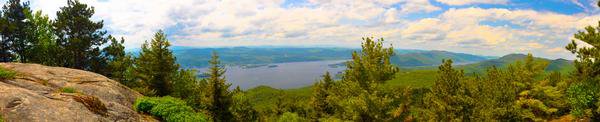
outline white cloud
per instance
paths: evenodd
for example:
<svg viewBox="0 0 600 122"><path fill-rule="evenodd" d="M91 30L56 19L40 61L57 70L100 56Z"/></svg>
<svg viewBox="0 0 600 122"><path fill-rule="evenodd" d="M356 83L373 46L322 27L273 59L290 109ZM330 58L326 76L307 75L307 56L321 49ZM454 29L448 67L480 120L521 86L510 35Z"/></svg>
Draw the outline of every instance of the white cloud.
<svg viewBox="0 0 600 122"><path fill-rule="evenodd" d="M478 8L466 8L462 9L450 9L439 16L435 18L427 18L412 22L401 33L399 40L419 40L420 44L416 44L440 49L462 51L471 53L492 55L496 54L505 54L517 52L524 53L532 53L535 55L554 58L567 58L572 57L566 50L560 51L569 41L573 33L582 28L588 25L595 25L599 16L567 15L545 12L539 12L531 10L486 9ZM505 25L487 25L482 22L497 22ZM550 52L546 49L552 49Z"/></svg>
<svg viewBox="0 0 600 122"><path fill-rule="evenodd" d="M582 14L570 15L521 9L513 10L506 9L460 8L452 8L448 9L437 16L421 19L406 19L407 15L428 13L442 10L442 8L431 4L429 0L358 0L354 1L340 0L308 0L308 2L292 6L284 6L284 0L161 0L129 0L125 1L113 0L98 1L94 0L80 0L96 8L95 20L105 20L105 26L113 35L126 37L127 48L137 48L145 40L149 40L157 29L167 29L174 45L207 47L222 46L247 46L270 45L307 46L320 46L324 45L354 47L360 45L360 38L366 36L383 37L398 48L408 48L446 50L487 55L501 55L511 53L516 51L524 53L531 52L537 55L554 58L571 56L565 51L560 51L569 40L573 33L585 26L597 23L598 16L591 16ZM34 9L43 11L53 17L57 10L66 4L65 0L37 0L31 2ZM508 0L438 0L439 2L450 5L493 4L508 4ZM504 25L488 25L483 22L497 22Z"/></svg>
<svg viewBox="0 0 600 122"><path fill-rule="evenodd" d="M436 0L439 2L450 5L461 5L478 4L507 4L508 2L508 0Z"/></svg>

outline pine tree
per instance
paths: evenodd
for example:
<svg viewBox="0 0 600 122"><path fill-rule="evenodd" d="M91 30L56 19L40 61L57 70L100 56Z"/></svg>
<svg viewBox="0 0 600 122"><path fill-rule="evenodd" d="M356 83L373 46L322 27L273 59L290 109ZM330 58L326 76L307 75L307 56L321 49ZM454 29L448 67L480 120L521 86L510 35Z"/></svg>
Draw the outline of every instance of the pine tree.
<svg viewBox="0 0 600 122"><path fill-rule="evenodd" d="M29 2L25 2L23 3L19 0L9 0L3 7L3 19L6 23L7 28L3 32L2 34L5 39L9 45L11 51L15 53L18 57L18 62L26 62L28 59L27 52L31 47L31 40L28 33L33 26L31 22L27 20L27 14L32 12L31 11L29 6Z"/></svg>
<svg viewBox="0 0 600 122"><path fill-rule="evenodd" d="M568 89L568 100L572 107L571 113L578 117L591 117L595 120L600 120L600 97L600 86L599 82L600 70L600 40L600 25L596 27L587 26L584 31L580 31L574 35L575 40L571 40L571 43L566 46L565 48L577 56L574 62L575 69L577 70L572 73L574 82L572 84ZM590 46L580 46L577 42L586 44Z"/></svg>
<svg viewBox="0 0 600 122"><path fill-rule="evenodd" d="M109 40L111 41L110 45L109 45L102 50L103 58L106 60L107 64L106 69L105 69L100 73L114 80L116 80L123 83L124 82L130 82L127 80L129 80L126 76L127 69L133 65L133 57L129 54L125 53L124 38L123 38L119 41L113 37L109 35Z"/></svg>
<svg viewBox="0 0 600 122"><path fill-rule="evenodd" d="M315 112L314 118L312 119L318 119L324 117L326 117L332 114L333 114L333 107L327 99L330 93L331 86L332 88L333 86L333 80L331 77L329 72L326 72L322 77L323 77L323 79L315 83L313 87L313 94L311 100L311 104Z"/></svg>
<svg viewBox="0 0 600 122"><path fill-rule="evenodd" d="M387 121L398 120L399 115L395 113L405 113L403 112L398 112L402 105L402 98L408 97L396 93L392 93L390 89L382 84L386 81L392 79L399 69L390 63L390 59L394 54L392 47L386 48L383 47L383 39L379 39L376 41L372 38L363 38L362 48L361 52L353 52L352 60L347 63L347 68L343 73L342 80L333 87L329 96L328 101L334 101L333 103L334 109L333 116L342 119L358 121Z"/></svg>
<svg viewBox="0 0 600 122"><path fill-rule="evenodd" d="M440 121L466 121L470 120L473 113L472 111L475 106L474 104L474 100L471 95L467 86L464 82L464 74L462 70L456 70L452 68L452 60L443 60L443 64L439 68L437 79L435 81L430 93L425 96L424 101L426 109L424 113L425 117L433 120Z"/></svg>
<svg viewBox="0 0 600 122"><path fill-rule="evenodd" d="M100 47L107 42L107 38L105 37L106 31L102 30L103 26L103 21L95 22L90 19L95 12L93 7L88 7L88 5L81 3L77 0L67 0L67 6L61 7L57 14L56 20L53 24L55 35L58 35L58 45L65 50L61 54L64 61L61 65L65 67L80 69L97 72L105 68L104 60L101 56L101 51Z"/></svg>
<svg viewBox="0 0 600 122"><path fill-rule="evenodd" d="M8 41L6 36L4 36L4 35L8 29L9 25L7 20L3 17L3 13L4 12L0 11L0 62L9 62L13 61L14 57L14 56L10 51L10 41Z"/></svg>
<svg viewBox="0 0 600 122"><path fill-rule="evenodd" d="M31 41L32 42L31 47L27 54L28 58L28 62L33 63L37 63L49 66L58 66L61 59L58 54L62 52L58 46L57 41L52 28L52 22L47 15L43 15L41 10L31 14L27 14L27 19L31 21L33 25L33 28L30 28L28 33Z"/></svg>
<svg viewBox="0 0 600 122"><path fill-rule="evenodd" d="M232 94L228 90L231 84L227 83L224 77L226 71L219 60L219 57L216 52L213 52L212 58L209 62L210 66L208 70L209 78L207 78L207 87L206 89L207 99L206 101L208 105L207 109L210 111L212 116L213 116L213 120L217 121L221 121L228 122L233 120L233 116L230 110L229 110L232 104Z"/></svg>
<svg viewBox="0 0 600 122"><path fill-rule="evenodd" d="M172 83L175 75L179 69L179 64L176 63L176 60L172 53L168 48L170 44L165 35L163 31L158 31L154 36L150 43L146 42L142 45L141 51L135 61L133 70L135 79L140 81L142 85L140 86L147 86L150 90L154 90L157 96L163 96L171 94Z"/></svg>
<svg viewBox="0 0 600 122"><path fill-rule="evenodd" d="M352 57L352 61L347 62L347 69L342 77L342 81L353 82L357 82L360 86L362 88L369 91L370 84L378 83L382 83L392 78L398 72L398 68L394 66L390 63L390 58L394 55L394 51L392 47L386 48L383 47L384 39L378 39L376 43L372 37L370 38L363 38L362 48L361 52L353 52Z"/></svg>
<svg viewBox="0 0 600 122"><path fill-rule="evenodd" d="M246 96L244 92L238 91L240 92L233 92L233 103L231 107L230 106L230 110L235 118L235 121L242 122L252 122L258 120L258 112L255 110L250 102L250 98ZM236 89L238 88L240 87L236 87Z"/></svg>

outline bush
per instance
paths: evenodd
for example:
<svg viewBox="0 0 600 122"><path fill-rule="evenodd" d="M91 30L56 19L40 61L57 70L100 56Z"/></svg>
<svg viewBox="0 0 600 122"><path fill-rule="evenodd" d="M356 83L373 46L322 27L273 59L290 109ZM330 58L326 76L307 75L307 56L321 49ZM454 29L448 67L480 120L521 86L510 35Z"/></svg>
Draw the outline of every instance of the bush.
<svg viewBox="0 0 600 122"><path fill-rule="evenodd" d="M297 114L295 113L288 112L284 113L281 117L278 117L280 118L276 121L281 122L302 122L307 121L306 119L301 117Z"/></svg>
<svg viewBox="0 0 600 122"><path fill-rule="evenodd" d="M172 97L168 96L166 97L144 97L137 99L134 104L134 108L136 111L146 113L159 117L168 122L206 122L207 120L205 115L195 112L191 107L186 105L185 101Z"/></svg>
<svg viewBox="0 0 600 122"><path fill-rule="evenodd" d="M1 67L0 68L0 79L13 79L16 75L17 73L11 70Z"/></svg>
<svg viewBox="0 0 600 122"><path fill-rule="evenodd" d="M76 89L72 87L64 87L60 89L62 91L60 92L67 93L75 93L76 91Z"/></svg>

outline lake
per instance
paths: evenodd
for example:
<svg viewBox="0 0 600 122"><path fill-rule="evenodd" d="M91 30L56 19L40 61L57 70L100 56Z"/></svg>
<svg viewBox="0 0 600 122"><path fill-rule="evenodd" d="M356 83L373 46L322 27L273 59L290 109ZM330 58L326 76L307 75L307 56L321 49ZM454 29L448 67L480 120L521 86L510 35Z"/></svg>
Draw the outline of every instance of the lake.
<svg viewBox="0 0 600 122"><path fill-rule="evenodd" d="M332 75L332 76L345 70L345 66L334 65L347 61L348 60L336 60L332 61L316 61L300 62L278 63L259 65L231 66L226 66L226 72L225 74L227 82L232 84L231 88L239 86L243 89L247 89L262 85L283 89L296 88L312 85L315 81L320 79L323 74L328 70ZM208 68L199 68L198 72L205 72Z"/></svg>

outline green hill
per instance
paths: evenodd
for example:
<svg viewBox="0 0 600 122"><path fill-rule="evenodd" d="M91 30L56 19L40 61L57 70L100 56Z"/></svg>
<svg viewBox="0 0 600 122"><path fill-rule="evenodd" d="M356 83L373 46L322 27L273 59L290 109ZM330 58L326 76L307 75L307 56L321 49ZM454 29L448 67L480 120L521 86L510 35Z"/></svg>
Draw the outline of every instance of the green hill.
<svg viewBox="0 0 600 122"><path fill-rule="evenodd" d="M525 59L527 55L521 54L510 54L501 57L497 59L493 59L471 64L457 66L457 68L464 69L466 73L470 73L474 72L477 73L485 72L485 70L489 67L494 66L502 68L507 66L512 63ZM571 71L575 68L572 64L572 61L567 60L563 59L550 60L550 59L536 57L534 60L537 61L544 62L548 63L548 67L545 70L549 72L554 71L564 72L563 73Z"/></svg>

